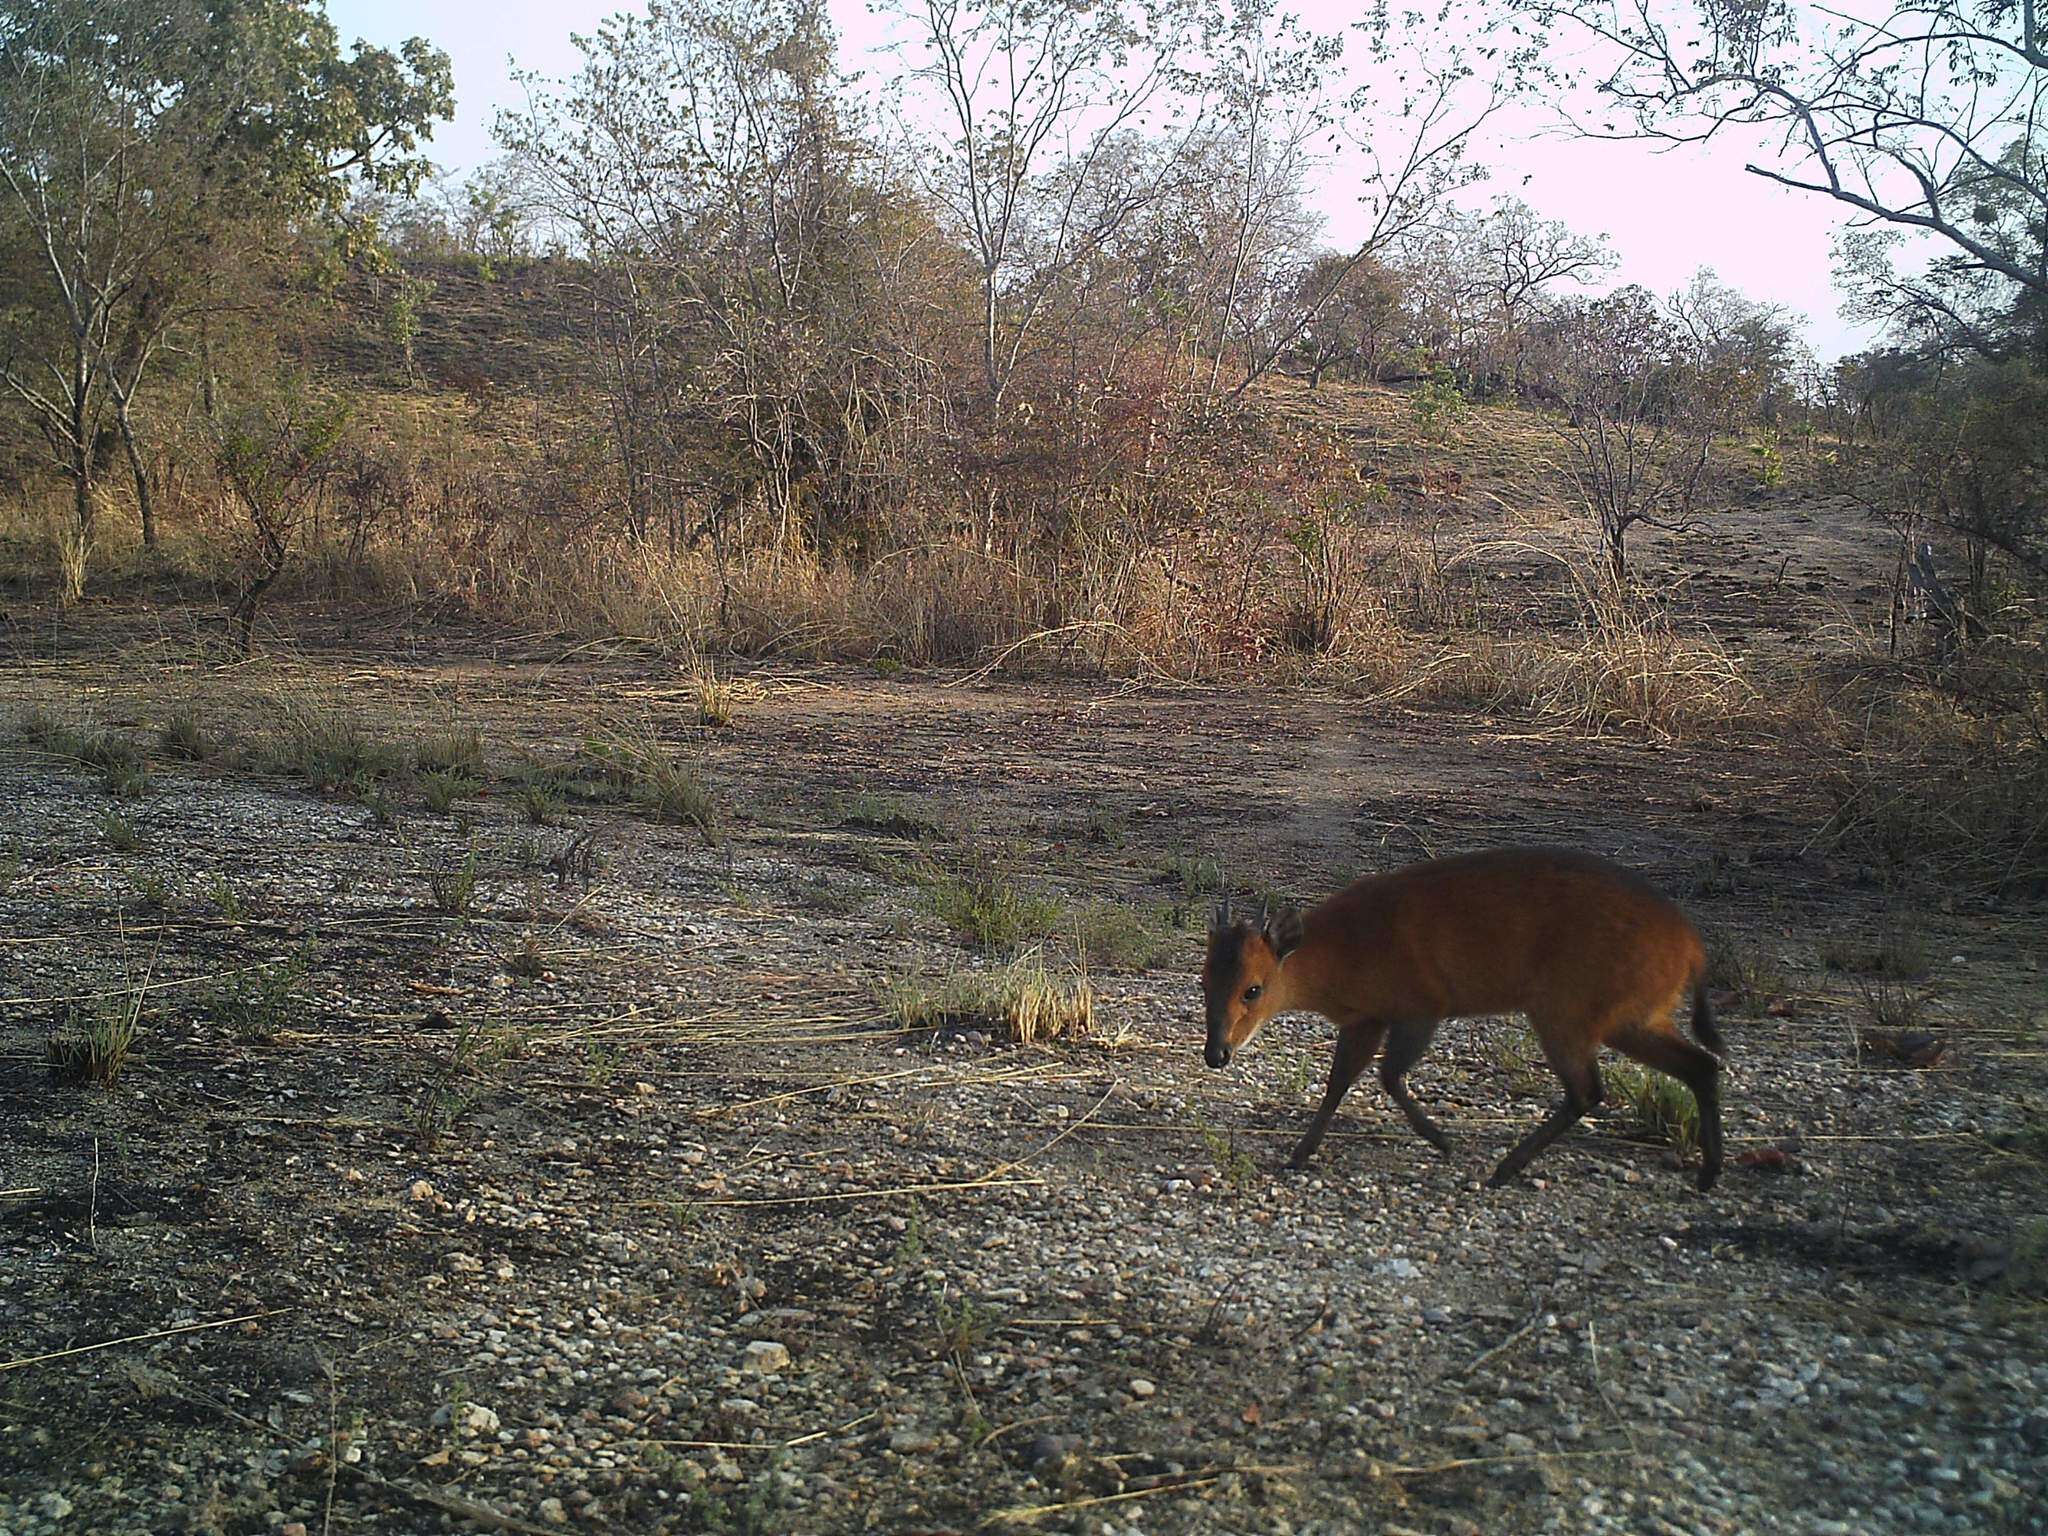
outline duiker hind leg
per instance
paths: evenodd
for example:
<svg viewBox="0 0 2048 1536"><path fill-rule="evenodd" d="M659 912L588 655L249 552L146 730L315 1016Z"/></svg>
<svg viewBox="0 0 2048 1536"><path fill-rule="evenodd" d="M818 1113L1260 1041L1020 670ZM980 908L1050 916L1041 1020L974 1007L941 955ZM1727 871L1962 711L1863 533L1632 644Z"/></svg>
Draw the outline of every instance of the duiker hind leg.
<svg viewBox="0 0 2048 1536"><path fill-rule="evenodd" d="M1710 1190L1717 1180L1723 1165L1723 1136L1718 1090L1719 1063L1712 1053L1669 1030L1645 1023L1618 1032L1608 1043L1616 1050L1653 1069L1671 1076L1691 1090L1697 1104L1702 1164L1697 1186L1703 1191Z"/></svg>
<svg viewBox="0 0 2048 1536"><path fill-rule="evenodd" d="M1489 1186L1498 1187L1518 1175L1534 1157L1562 1135L1604 1098L1604 1088L1591 1056L1595 1046L1578 1044L1579 1040L1592 1041L1593 1032L1559 1027L1554 1021L1532 1018L1532 1023L1550 1064L1564 1086L1565 1096L1536 1130L1510 1151L1488 1180Z"/></svg>

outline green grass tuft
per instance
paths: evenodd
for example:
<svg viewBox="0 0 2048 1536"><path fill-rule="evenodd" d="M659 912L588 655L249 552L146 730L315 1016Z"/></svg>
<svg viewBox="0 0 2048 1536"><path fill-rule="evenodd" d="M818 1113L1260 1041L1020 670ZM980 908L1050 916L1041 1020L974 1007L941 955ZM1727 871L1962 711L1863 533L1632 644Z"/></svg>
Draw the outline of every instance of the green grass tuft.
<svg viewBox="0 0 2048 1536"><path fill-rule="evenodd" d="M1616 1063L1603 1072L1607 1100L1626 1113L1635 1131L1648 1138L1668 1143L1682 1158L1690 1155L1698 1148L1698 1106L1690 1090L1671 1077L1631 1062Z"/></svg>

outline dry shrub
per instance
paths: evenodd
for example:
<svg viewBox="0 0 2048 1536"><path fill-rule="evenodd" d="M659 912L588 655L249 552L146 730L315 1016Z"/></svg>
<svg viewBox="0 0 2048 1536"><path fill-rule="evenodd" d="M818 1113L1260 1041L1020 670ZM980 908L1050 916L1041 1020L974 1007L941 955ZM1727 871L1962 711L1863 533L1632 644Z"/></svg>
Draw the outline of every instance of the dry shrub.
<svg viewBox="0 0 2048 1536"><path fill-rule="evenodd" d="M1838 693L1815 750L1833 806L1820 835L1822 842L1871 864L1894 882L1929 876L1991 893L2048 891L2048 700L2043 691L2048 672L2034 656L2033 664L2002 667L1999 677L1940 678L1917 672L1873 667Z"/></svg>
<svg viewBox="0 0 2048 1536"><path fill-rule="evenodd" d="M1596 733L1615 728L1640 730L1676 739L1753 714L1760 696L1738 661L1710 633L1681 634L1667 609L1650 599L1588 584L1584 587L1577 639L1522 646L1522 691L1534 712Z"/></svg>
<svg viewBox="0 0 2048 1536"><path fill-rule="evenodd" d="M75 519L67 516L52 517L49 534L52 560L58 573L59 601L67 607L81 600L84 594L94 546L93 537L80 527Z"/></svg>
<svg viewBox="0 0 2048 1536"><path fill-rule="evenodd" d="M1359 679L1385 698L1406 697L1518 712L1594 734L1623 729L1675 740L1763 715L1764 699L1740 662L1710 632L1681 632L1667 607L1650 595L1617 591L1598 579L1578 579L1576 631L1467 629L1429 645L1394 623L1384 629L1389 649Z"/></svg>

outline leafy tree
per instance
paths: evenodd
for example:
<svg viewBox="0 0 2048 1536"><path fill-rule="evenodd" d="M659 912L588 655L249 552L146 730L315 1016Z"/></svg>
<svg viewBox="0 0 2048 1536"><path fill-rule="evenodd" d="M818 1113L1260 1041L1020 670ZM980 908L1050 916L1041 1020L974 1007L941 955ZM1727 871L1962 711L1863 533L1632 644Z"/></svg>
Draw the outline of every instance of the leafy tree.
<svg viewBox="0 0 2048 1536"><path fill-rule="evenodd" d="M0 385L35 426L55 467L71 484L79 538L90 540L110 428L127 453L148 543L156 533L134 407L179 330L222 310L235 268L288 228L337 221L355 184L408 190L426 169L417 144L453 106L447 57L416 38L396 53L360 44L346 58L315 0L28 0L0 9L0 248L10 274L0 335Z"/></svg>
<svg viewBox="0 0 2048 1536"><path fill-rule="evenodd" d="M254 625L262 599L287 568L300 527L334 464L347 421L346 408L317 398L302 381L283 380L274 388L249 390L248 397L210 421L216 469L244 516L243 579L228 618L239 650L245 655L252 649Z"/></svg>

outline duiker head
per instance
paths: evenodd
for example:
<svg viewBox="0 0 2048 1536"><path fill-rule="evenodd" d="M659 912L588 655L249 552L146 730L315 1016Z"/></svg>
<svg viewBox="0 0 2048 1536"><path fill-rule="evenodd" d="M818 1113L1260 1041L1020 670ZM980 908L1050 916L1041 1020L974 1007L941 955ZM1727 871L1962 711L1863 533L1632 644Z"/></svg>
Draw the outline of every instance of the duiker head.
<svg viewBox="0 0 2048 1536"><path fill-rule="evenodd" d="M1283 961L1302 943L1303 927L1299 914L1287 909L1276 915L1264 903L1252 918L1237 919L1227 898L1216 907L1210 926L1203 976L1207 1029L1204 1059L1212 1069L1228 1066L1236 1049L1248 1042L1280 1007L1281 997L1276 985Z"/></svg>

